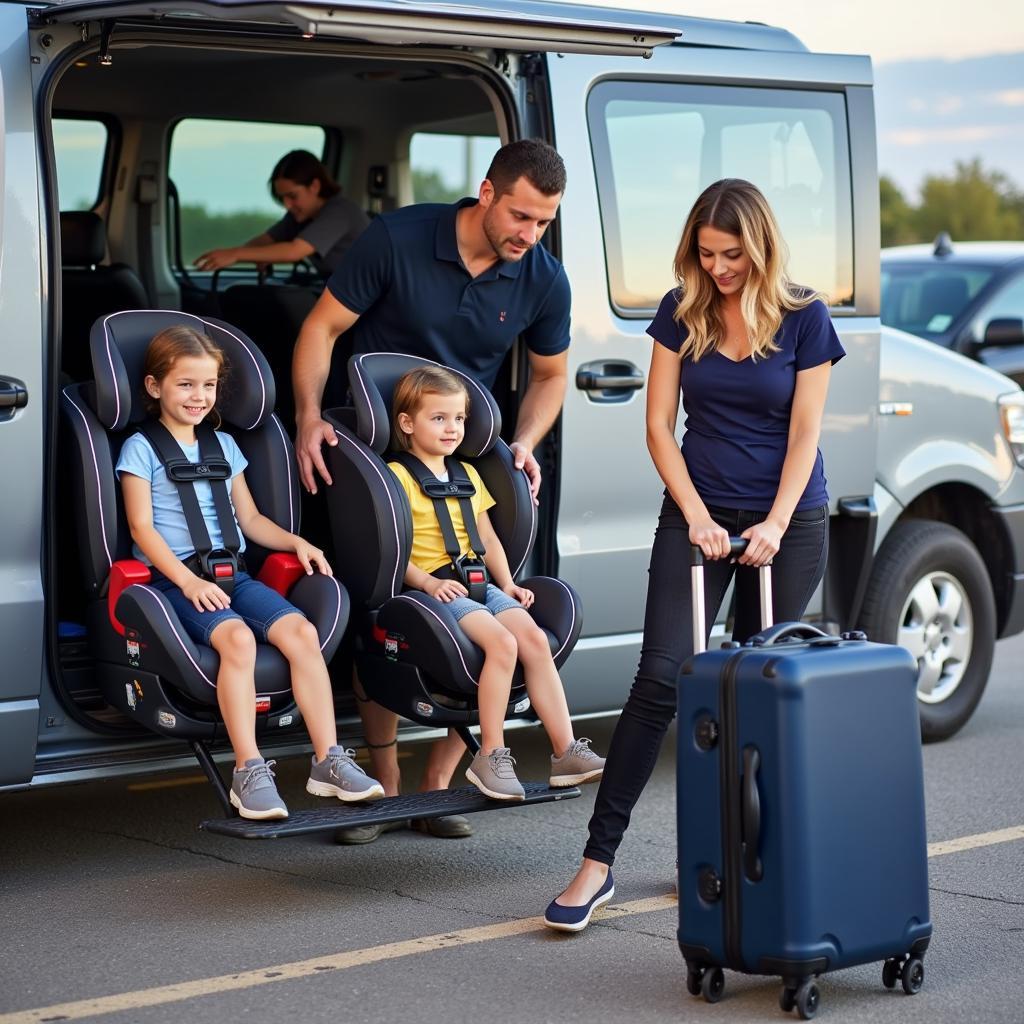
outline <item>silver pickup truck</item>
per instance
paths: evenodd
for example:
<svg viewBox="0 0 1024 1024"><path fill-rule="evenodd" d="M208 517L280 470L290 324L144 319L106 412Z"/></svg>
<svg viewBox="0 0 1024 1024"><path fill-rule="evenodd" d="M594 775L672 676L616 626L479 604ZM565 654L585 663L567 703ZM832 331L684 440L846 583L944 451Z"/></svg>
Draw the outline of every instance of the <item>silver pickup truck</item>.
<svg viewBox="0 0 1024 1024"><path fill-rule="evenodd" d="M415 201L415 149L420 138L491 141L541 135L556 144L568 168L569 187L548 243L567 268L574 295L570 387L561 420L542 451L546 477L533 570L565 578L583 595L584 634L563 672L572 708L580 716L614 715L625 697L637 662L649 555L661 487L644 447L644 382L652 344L643 329L671 279L671 259L684 215L703 186L722 176L748 177L766 191L789 243L793 278L827 292L847 356L834 373L822 442L832 501L832 559L811 614L836 629L862 626L873 638L905 644L919 660L922 728L926 739L946 737L966 723L983 692L996 639L1024 630L1024 394L1008 379L905 334L880 328L878 195L871 65L867 58L813 54L786 31L762 26L519 0L434 4L412 0L0 0L0 324L0 455L9 487L0 534L0 790L184 764L187 747L142 732L99 696L86 626L73 523L79 511L66 486L57 393L69 381L88 379L87 326L102 313L139 306L197 312L233 292L240 318L258 281L244 270L211 277L188 268L188 215L216 185L244 189L252 137L306 132L351 197L371 214ZM514 351L496 391L510 423L523 390L525 353ZM341 723L350 738L358 727L345 686L349 666L336 658ZM301 734L283 728L267 755L299 750ZM214 147L196 172L185 151L200 144ZM86 192L68 177L91 154Z"/></svg>

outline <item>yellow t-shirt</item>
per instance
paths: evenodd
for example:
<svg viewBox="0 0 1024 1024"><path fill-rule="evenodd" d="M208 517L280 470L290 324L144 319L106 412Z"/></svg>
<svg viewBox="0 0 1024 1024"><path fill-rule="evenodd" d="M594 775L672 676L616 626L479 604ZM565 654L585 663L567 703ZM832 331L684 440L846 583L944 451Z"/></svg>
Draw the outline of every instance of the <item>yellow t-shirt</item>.
<svg viewBox="0 0 1024 1024"><path fill-rule="evenodd" d="M430 573L449 563L440 526L434 507L433 501L424 494L419 484L404 466L397 462L389 462L388 466L395 475L408 496L412 515L413 538L411 556L411 563L423 571ZM496 504L474 467L461 462L477 492L470 499L474 515L478 520L480 513ZM449 497L447 504L460 549L462 555L470 553L470 544L458 500Z"/></svg>

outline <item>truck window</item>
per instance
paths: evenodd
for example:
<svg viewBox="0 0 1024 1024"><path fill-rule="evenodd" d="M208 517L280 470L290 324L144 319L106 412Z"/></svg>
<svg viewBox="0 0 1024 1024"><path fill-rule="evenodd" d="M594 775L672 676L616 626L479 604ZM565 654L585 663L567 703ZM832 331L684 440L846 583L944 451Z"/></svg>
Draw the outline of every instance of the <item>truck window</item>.
<svg viewBox="0 0 1024 1024"><path fill-rule="evenodd" d="M212 248L238 245L259 234L285 214L270 194L268 179L277 161L290 150L305 149L322 158L326 137L324 128L314 126L200 119L184 119L175 126L170 143L169 175L177 189L181 234L181 259L187 267L200 254Z"/></svg>
<svg viewBox="0 0 1024 1024"><path fill-rule="evenodd" d="M54 148L56 160L59 209L63 211L91 211L99 203L103 168L109 139L108 127L99 120L72 118L54 118L52 122Z"/></svg>
<svg viewBox="0 0 1024 1024"><path fill-rule="evenodd" d="M672 262L685 217L701 190L722 177L744 178L756 184L769 199L790 250L791 279L824 292L835 306L853 303L852 203L845 104L840 93L700 86L663 82L606 82L595 86L588 101L588 117L596 167L612 305L621 315L646 315L673 284Z"/></svg>
<svg viewBox="0 0 1024 1024"><path fill-rule="evenodd" d="M416 203L431 202L451 203L466 196L475 196L495 153L502 142L495 136L447 134L419 132L412 135L410 142L410 157L412 201Z"/></svg>

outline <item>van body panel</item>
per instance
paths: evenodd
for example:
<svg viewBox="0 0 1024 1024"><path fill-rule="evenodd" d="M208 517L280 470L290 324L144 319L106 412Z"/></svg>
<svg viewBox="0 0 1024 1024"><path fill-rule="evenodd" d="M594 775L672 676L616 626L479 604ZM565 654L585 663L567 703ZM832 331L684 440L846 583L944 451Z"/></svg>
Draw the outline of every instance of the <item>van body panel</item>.
<svg viewBox="0 0 1024 1024"><path fill-rule="evenodd" d="M568 392L562 420L560 500L557 539L560 573L580 591L584 601L584 637L613 637L642 630L650 550L663 487L651 461L638 446L645 435L645 395L641 389L622 401L604 401L573 386L579 367L594 362L634 367L647 374L653 341L644 332L654 310L621 315L613 308L608 289L609 274L597 176L609 170L595 162L586 110L588 98L596 85L616 80L709 85L822 86L833 91L851 81L870 82L870 64L866 59L826 55L743 52L741 61L726 53L676 45L659 49L642 65L619 58L581 56L547 59L559 151L565 160L569 182L560 210L562 257L573 287L572 334ZM836 367L825 416L821 442L833 508L838 498L871 495L875 480L877 406L863 397L878 393L878 316L857 316L858 290L852 310L838 309L834 322L849 356ZM853 176L853 221L859 220L861 204L877 219L876 175L874 171ZM876 296L877 258L872 271L869 252L862 269L855 261L856 288ZM687 202L664 213L681 227ZM856 127L857 135L874 130L873 120L862 115ZM566 669L571 676L580 659L575 652ZM573 703L591 696L573 688ZM675 253L666 250L664 257L667 271Z"/></svg>
<svg viewBox="0 0 1024 1024"><path fill-rule="evenodd" d="M29 780L33 772L44 640L44 607L41 575L44 461L43 443L46 407L42 318L46 298L43 292L40 210L37 182L36 137L30 74L28 27L24 8L2 4L0 11L0 170L3 185L0 216L0 374L27 391L27 406L19 409L0 409L0 458L8 488L0 534L0 648L4 653L5 669L0 675L0 785Z"/></svg>

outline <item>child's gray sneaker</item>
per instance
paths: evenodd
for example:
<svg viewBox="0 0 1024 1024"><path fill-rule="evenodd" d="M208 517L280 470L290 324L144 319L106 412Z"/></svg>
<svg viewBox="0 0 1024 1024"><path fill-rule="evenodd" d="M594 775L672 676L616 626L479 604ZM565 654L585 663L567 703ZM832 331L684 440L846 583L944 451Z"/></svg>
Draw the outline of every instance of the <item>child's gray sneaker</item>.
<svg viewBox="0 0 1024 1024"><path fill-rule="evenodd" d="M590 749L591 740L586 737L574 741L560 757L551 756L551 772L548 785L553 788L567 787L597 780L602 776L606 761Z"/></svg>
<svg viewBox="0 0 1024 1024"><path fill-rule="evenodd" d="M468 780L474 784L483 794L493 799L507 801L525 800L525 792L517 777L514 769L515 761L511 756L509 748L497 748L489 755L485 755L482 750L478 752L465 773Z"/></svg>
<svg viewBox="0 0 1024 1024"><path fill-rule="evenodd" d="M382 785L367 775L353 759L355 750L332 745L323 761L317 762L314 754L306 788L308 793L322 797L336 797L345 802L381 799L385 794Z"/></svg>
<svg viewBox="0 0 1024 1024"><path fill-rule="evenodd" d="M288 810L278 793L271 768L277 763L273 760L268 762L261 757L247 759L242 770L234 770L229 798L231 803L243 818L256 820L273 819L283 819L288 817Z"/></svg>

